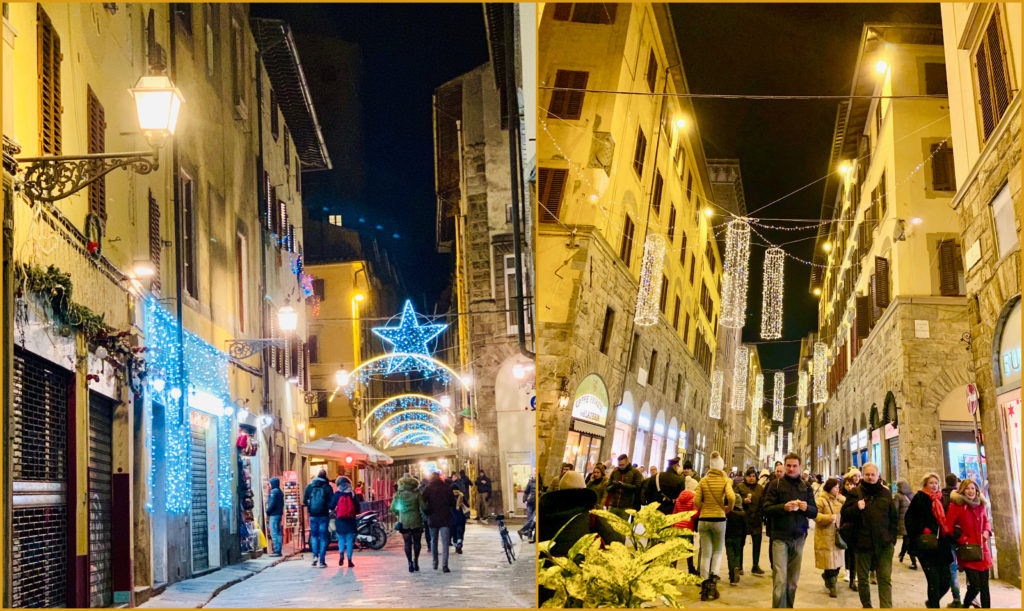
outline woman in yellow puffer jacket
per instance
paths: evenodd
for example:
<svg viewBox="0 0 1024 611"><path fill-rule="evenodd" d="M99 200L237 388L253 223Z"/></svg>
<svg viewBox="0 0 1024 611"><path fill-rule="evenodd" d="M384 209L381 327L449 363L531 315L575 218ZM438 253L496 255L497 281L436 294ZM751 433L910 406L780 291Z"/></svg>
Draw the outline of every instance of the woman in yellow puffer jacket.
<svg viewBox="0 0 1024 611"><path fill-rule="evenodd" d="M700 482L694 495L694 504L700 511L698 530L700 541L700 572L703 579L701 595L701 600L718 599L717 582L725 543L726 515L735 504L735 495L731 481L724 472L724 460L718 452L712 452L709 464L710 468L708 473Z"/></svg>

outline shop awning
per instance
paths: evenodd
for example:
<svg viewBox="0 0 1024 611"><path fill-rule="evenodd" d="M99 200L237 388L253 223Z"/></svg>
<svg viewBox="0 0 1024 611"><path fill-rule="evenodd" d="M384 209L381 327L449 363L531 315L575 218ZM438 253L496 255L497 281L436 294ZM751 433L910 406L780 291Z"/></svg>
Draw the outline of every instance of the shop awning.
<svg viewBox="0 0 1024 611"><path fill-rule="evenodd" d="M302 445L298 448L301 454L339 460L344 460L351 456L354 462L373 464L389 464L393 462L388 455L376 449L349 438L334 434Z"/></svg>
<svg viewBox="0 0 1024 611"><path fill-rule="evenodd" d="M423 459L446 457L456 456L458 451L454 448L450 448L412 444L398 446L394 448L389 448L388 453L395 461L415 461Z"/></svg>

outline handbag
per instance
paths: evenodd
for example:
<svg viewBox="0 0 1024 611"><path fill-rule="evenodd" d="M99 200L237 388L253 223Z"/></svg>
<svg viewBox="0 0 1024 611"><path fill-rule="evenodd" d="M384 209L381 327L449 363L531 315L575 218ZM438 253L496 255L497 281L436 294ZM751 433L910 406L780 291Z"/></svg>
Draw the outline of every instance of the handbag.
<svg viewBox="0 0 1024 611"><path fill-rule="evenodd" d="M841 550L847 550L848 546L841 534L839 530L840 529L836 529L834 537L834 542L836 549Z"/></svg>
<svg viewBox="0 0 1024 611"><path fill-rule="evenodd" d="M957 556L958 560L961 564L967 562L981 562L984 558L983 549L981 545L979 544L968 543L968 544L957 545Z"/></svg>
<svg viewBox="0 0 1024 611"><path fill-rule="evenodd" d="M938 550L938 536L935 534L928 533L930 534L922 534L917 536L914 542L915 544L915 549L920 552L933 552Z"/></svg>

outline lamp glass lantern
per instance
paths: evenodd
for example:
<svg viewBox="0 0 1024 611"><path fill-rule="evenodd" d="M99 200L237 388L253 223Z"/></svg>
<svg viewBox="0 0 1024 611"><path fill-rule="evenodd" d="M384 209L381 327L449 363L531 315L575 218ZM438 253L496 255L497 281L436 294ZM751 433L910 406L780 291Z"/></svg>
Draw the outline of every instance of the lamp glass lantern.
<svg viewBox="0 0 1024 611"><path fill-rule="evenodd" d="M135 102L140 128L151 144L157 145L174 133L183 98L180 92L167 75L144 75L137 81L136 85L129 90Z"/></svg>
<svg viewBox="0 0 1024 611"><path fill-rule="evenodd" d="M278 318L279 328L285 332L293 332L296 330L298 323L298 312L292 307L286 304L280 308L277 314Z"/></svg>

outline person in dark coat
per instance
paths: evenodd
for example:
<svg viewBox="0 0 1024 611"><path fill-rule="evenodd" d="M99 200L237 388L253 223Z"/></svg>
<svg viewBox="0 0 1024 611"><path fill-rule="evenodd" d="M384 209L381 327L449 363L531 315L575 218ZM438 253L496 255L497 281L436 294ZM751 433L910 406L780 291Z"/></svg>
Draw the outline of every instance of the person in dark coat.
<svg viewBox="0 0 1024 611"><path fill-rule="evenodd" d="M800 476L801 460L798 454L790 453L785 456L783 476L771 483L764 495L763 512L770 520L769 536L773 548L772 557L773 579L773 608L793 608L801 564L803 548L808 528L808 520L814 520L818 511L811 487Z"/></svg>
<svg viewBox="0 0 1024 611"><path fill-rule="evenodd" d="M729 572L729 585L738 585L743 557L743 549L747 533L747 523L744 508L743 498L737 490L732 511L726 515L725 545ZM738 487L733 484L734 490Z"/></svg>
<svg viewBox="0 0 1024 611"><path fill-rule="evenodd" d="M477 492L477 508L478 514L477 519L485 521L490 514L489 505L491 499L492 489L491 479L487 476L484 470L480 468L475 484Z"/></svg>
<svg viewBox="0 0 1024 611"><path fill-rule="evenodd" d="M628 519L627 509L634 508L636 500L636 495L641 493L643 477L639 470L632 466L626 453L618 456L618 468L613 470L609 477L609 483L606 489L607 493L607 503L609 511L624 519Z"/></svg>
<svg viewBox="0 0 1024 611"><path fill-rule="evenodd" d="M668 468L653 477L648 485L646 503L659 502L659 511L666 515L671 515L676 500L684 485L683 477L679 474L679 458L673 458L669 462Z"/></svg>
<svg viewBox="0 0 1024 611"><path fill-rule="evenodd" d="M762 539L762 516L761 503L764 490L758 483L758 472L753 466L746 470L743 482L736 486L736 492L741 498L744 510L744 515L747 531L752 543L752 574L759 575L765 573L759 566L759 562ZM743 572L741 566L739 573Z"/></svg>
<svg viewBox="0 0 1024 611"><path fill-rule="evenodd" d="M909 554L911 562L909 568L913 570L917 570L917 557L913 550L909 545L908 539L906 535L905 524L905 515L909 507L910 502L913 495L910 485L905 479L900 479L896 484L896 490L893 496L899 517L899 521L897 534L902 538L902 543L898 558L901 564L905 555Z"/></svg>
<svg viewBox="0 0 1024 611"><path fill-rule="evenodd" d="M351 481L346 476L341 476L336 481L337 488L330 503L330 514L335 517L335 526L338 540L339 558L338 566L343 566L347 551L348 564L350 568L355 567L352 558L356 533L356 516L359 511L359 505ZM338 515L340 502L342 508L349 507L351 511L343 512L348 515ZM347 501L342 502L343 496Z"/></svg>
<svg viewBox="0 0 1024 611"><path fill-rule="evenodd" d="M953 549L953 544L950 540L950 552L953 558L950 568L950 587L953 597L953 604L957 607L961 606L961 595L959 585L959 570L956 555L952 553ZM951 497L951 493L957 491L960 481L957 475L952 473L947 473L944 479L946 485L942 489L942 507L948 514Z"/></svg>
<svg viewBox="0 0 1024 611"><path fill-rule="evenodd" d="M321 469L317 477L310 482L304 490L303 501L309 515L310 535L310 543L313 556L313 567L326 568L326 549L329 541L328 530L330 503L333 495L333 491L325 470Z"/></svg>
<svg viewBox="0 0 1024 611"><path fill-rule="evenodd" d="M525 524L516 532L522 541L524 536L528 537L531 543L535 541L535 525L537 490L537 483L536 476L534 471L527 483L523 495L524 501L527 511L527 518Z"/></svg>
<svg viewBox="0 0 1024 611"><path fill-rule="evenodd" d="M450 486L441 479L440 474L435 472L430 475L430 480L422 494L426 508L427 522L430 528L431 541L430 548L432 555L434 571L438 569L439 551L442 559L442 568L444 573L449 573L448 561L449 555L451 512L455 505L455 496Z"/></svg>
<svg viewBox="0 0 1024 611"><path fill-rule="evenodd" d="M464 470L460 470L457 477L452 477L452 486L461 492L468 503L470 498L470 490L473 485L472 481L469 479Z"/></svg>
<svg viewBox="0 0 1024 611"><path fill-rule="evenodd" d="M538 507L538 538L542 541L556 539L550 551L553 556L564 556L578 539L591 532L590 511L596 503L596 494L585 486L582 474L575 471L567 471L558 483L558 488L541 496Z"/></svg>
<svg viewBox="0 0 1024 611"><path fill-rule="evenodd" d="M269 481L270 485L270 491L266 508L272 541L272 553L268 556L273 557L278 557L282 556L282 544L283 538L282 519L284 507L284 500L283 493L280 486L280 479L276 477L272 477Z"/></svg>
<svg viewBox="0 0 1024 611"><path fill-rule="evenodd" d="M926 608L939 608L942 598L950 587L950 575L948 567L954 560L948 540L948 533L945 527L946 517L942 502L939 478L937 474L929 473L922 480L921 488L912 498L904 518L904 522L906 530L905 539L919 561L927 582Z"/></svg>
<svg viewBox="0 0 1024 611"><path fill-rule="evenodd" d="M455 501L451 511L450 530L451 528L451 542L455 547L456 554L463 554L464 535L469 511L469 504L461 491L453 487L452 490L454 495Z"/></svg>
<svg viewBox="0 0 1024 611"><path fill-rule="evenodd" d="M897 536L899 518L896 505L889 490L880 480L878 466L873 463L865 463L861 468L862 478L856 489L856 494L846 497L841 514L842 521L854 524L856 531L855 537L846 543L856 551L857 579L859 583L858 591L863 607L871 607L871 590L868 578L869 571L874 568L876 575L880 608L892 608L891 572L895 541Z"/></svg>
<svg viewBox="0 0 1024 611"><path fill-rule="evenodd" d="M856 538L856 525L844 522L840 523L840 533L844 540L849 545L844 552L844 565L846 569L850 590L858 591L858 587L856 575L856 553L854 548L851 544ZM856 471L856 479L852 473L847 473L843 478L841 496L848 500L852 496L858 495L857 485L859 484L860 471Z"/></svg>

